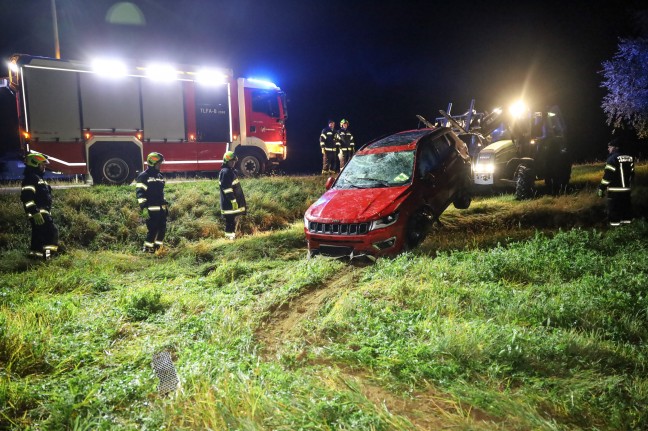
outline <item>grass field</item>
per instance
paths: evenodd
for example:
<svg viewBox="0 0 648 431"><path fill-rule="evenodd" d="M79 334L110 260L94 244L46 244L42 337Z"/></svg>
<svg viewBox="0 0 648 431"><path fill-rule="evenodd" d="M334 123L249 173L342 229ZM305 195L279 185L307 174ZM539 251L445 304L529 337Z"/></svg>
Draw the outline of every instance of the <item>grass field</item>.
<svg viewBox="0 0 648 431"><path fill-rule="evenodd" d="M609 230L604 221L604 200L595 196L603 165L576 166L568 193L521 202L504 193L478 196L468 210L448 209L420 248L366 267L322 258L307 260L302 218L306 208L323 192L323 177L268 177L242 180L251 212L241 222L243 237L232 243L223 239L224 222L219 218L217 184L211 180L166 185L171 204L167 247L152 257L139 252L146 229L139 218L133 186L55 190L55 217L68 252L49 262L27 260L28 225L17 195L0 196L0 429L103 430L203 430L635 430L648 429L648 222L648 165L639 165L633 197L637 220L631 225ZM181 390L166 396L157 392L158 379L151 364L154 353L169 351L181 382Z"/></svg>

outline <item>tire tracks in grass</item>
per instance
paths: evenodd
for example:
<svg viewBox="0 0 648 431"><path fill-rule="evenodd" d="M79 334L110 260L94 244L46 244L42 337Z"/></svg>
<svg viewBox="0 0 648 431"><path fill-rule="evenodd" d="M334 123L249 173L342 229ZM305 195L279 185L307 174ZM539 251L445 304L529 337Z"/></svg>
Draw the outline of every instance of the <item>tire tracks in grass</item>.
<svg viewBox="0 0 648 431"><path fill-rule="evenodd" d="M355 280L354 267L348 267L337 273L335 277L323 285L310 287L288 302L285 302L270 312L269 316L265 318L256 334L256 338L263 347L262 356L267 360L277 353L283 343L300 335L297 333L302 329L300 323L316 315L326 300L338 294L340 289L348 289L353 286Z"/></svg>
<svg viewBox="0 0 648 431"><path fill-rule="evenodd" d="M442 429L459 425L473 424L485 421L494 424L487 414L458 401L451 395L437 391L433 387L403 396L397 396L375 382L375 378L344 365L325 359L313 361L312 365L334 368L330 374L335 376L336 385L342 390L349 390L372 403L376 409L396 418L400 425L399 429L427 430ZM327 301L345 291L354 289L358 278L361 273L360 269L349 266L341 271L322 285L312 287L304 290L296 297L271 310L254 336L262 347L261 356L266 361L274 360L285 344L300 338L311 338L304 331L303 324L316 316ZM332 377L327 374L326 379Z"/></svg>

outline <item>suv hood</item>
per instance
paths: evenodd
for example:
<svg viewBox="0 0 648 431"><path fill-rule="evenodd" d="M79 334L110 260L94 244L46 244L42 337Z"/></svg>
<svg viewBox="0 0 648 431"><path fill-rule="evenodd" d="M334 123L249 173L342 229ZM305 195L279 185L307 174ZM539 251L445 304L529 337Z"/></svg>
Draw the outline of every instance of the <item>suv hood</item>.
<svg viewBox="0 0 648 431"><path fill-rule="evenodd" d="M408 186L384 188L354 189L329 190L314 203L306 212L306 217L310 219L316 219L321 222L332 221L343 223L354 223L374 220L392 213L411 192L409 184Z"/></svg>

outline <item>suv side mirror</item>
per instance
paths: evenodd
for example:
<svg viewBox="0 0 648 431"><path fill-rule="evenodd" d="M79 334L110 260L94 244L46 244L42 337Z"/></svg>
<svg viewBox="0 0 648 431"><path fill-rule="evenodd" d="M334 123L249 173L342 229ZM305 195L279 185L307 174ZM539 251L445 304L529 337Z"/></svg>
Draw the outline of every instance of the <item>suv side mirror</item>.
<svg viewBox="0 0 648 431"><path fill-rule="evenodd" d="M328 190L331 188L335 180L335 177L329 177L326 182L325 185L325 189Z"/></svg>

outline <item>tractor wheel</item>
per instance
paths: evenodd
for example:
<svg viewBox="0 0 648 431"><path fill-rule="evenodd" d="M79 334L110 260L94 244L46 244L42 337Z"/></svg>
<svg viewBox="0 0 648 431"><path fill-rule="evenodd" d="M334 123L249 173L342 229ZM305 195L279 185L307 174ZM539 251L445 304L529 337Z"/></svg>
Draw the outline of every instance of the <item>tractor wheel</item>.
<svg viewBox="0 0 648 431"><path fill-rule="evenodd" d="M525 200L533 198L535 194L534 186L535 178L535 174L532 168L524 165L521 165L517 168L515 176L516 180L515 197L518 200Z"/></svg>
<svg viewBox="0 0 648 431"><path fill-rule="evenodd" d="M453 202L453 206L458 209L468 209L472 201L472 198L470 194L465 191L462 191L458 193L458 195L454 198Z"/></svg>
<svg viewBox="0 0 648 431"><path fill-rule="evenodd" d="M571 169L572 167L570 163L561 163L557 168L555 172L549 177L545 178L545 185L547 189L550 194L555 195L566 192L569 182L571 175Z"/></svg>

